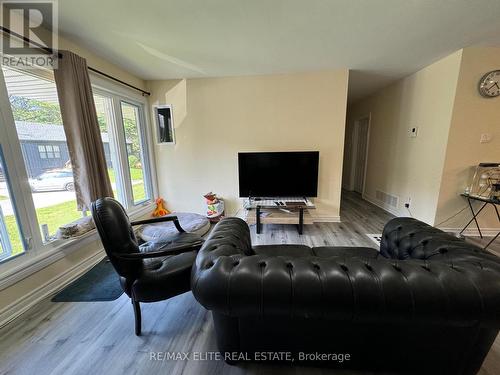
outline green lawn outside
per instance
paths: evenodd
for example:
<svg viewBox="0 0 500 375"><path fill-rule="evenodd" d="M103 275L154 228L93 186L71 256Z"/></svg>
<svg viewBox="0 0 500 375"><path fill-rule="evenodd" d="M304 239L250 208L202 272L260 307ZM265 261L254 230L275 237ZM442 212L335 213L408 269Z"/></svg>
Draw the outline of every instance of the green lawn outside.
<svg viewBox="0 0 500 375"><path fill-rule="evenodd" d="M36 209L39 223L43 223L48 225L50 234L55 234L59 226L74 221L81 217L81 212L77 211L76 204L76 200L74 201L70 201L47 207ZM10 215L5 217L6 224L13 249L13 254L18 254L23 250L21 241L15 219L13 215Z"/></svg>
<svg viewBox="0 0 500 375"><path fill-rule="evenodd" d="M143 182L139 184L135 184L132 186L134 203L145 199L146 195L145 187ZM143 170L138 168L131 168L130 173L132 181L143 181L143 174ZM112 170L110 167L108 170L108 174L110 178L111 183L114 183L116 180L113 168ZM117 196L117 191L113 190L115 197Z"/></svg>
<svg viewBox="0 0 500 375"><path fill-rule="evenodd" d="M136 168L130 168L130 173L132 181L133 180L143 180L143 173L142 169ZM110 168L108 170L108 174L110 178L111 183L114 183L116 180L114 172L114 170Z"/></svg>
<svg viewBox="0 0 500 375"><path fill-rule="evenodd" d="M6 200L9 198L6 196L0 195L0 201L2 200Z"/></svg>
<svg viewBox="0 0 500 375"><path fill-rule="evenodd" d="M54 235L60 225L69 223L76 220L81 217L81 212L77 211L76 204L76 200L74 200L47 207L40 208L36 210L39 223L48 225L50 235ZM6 225L13 249L13 255L17 254L23 251L22 243L20 237L16 221L13 215L5 216ZM145 199L146 195L145 186L143 182L132 186L134 202L137 202ZM133 180L142 180L142 169L131 169L130 172ZM114 182L114 173L110 168L108 171L112 182ZM114 191L115 195L116 197L116 191Z"/></svg>
<svg viewBox="0 0 500 375"><path fill-rule="evenodd" d="M139 183L141 184L133 185L132 191L133 189L133 194L134 202L137 202L145 199L146 197L146 193L144 183Z"/></svg>
<svg viewBox="0 0 500 375"><path fill-rule="evenodd" d="M21 253L23 249L17 225L13 215L10 215L5 217L5 222L10 241L11 241L13 255Z"/></svg>

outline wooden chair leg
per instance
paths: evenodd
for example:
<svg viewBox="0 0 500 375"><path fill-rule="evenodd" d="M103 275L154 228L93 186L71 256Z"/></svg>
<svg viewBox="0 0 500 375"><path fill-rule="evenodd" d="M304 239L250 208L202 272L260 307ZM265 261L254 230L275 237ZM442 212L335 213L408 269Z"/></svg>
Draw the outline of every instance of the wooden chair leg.
<svg viewBox="0 0 500 375"><path fill-rule="evenodd" d="M142 335L141 334L141 313L140 304L139 302L132 299L131 301L133 306L135 319L135 334L138 336Z"/></svg>

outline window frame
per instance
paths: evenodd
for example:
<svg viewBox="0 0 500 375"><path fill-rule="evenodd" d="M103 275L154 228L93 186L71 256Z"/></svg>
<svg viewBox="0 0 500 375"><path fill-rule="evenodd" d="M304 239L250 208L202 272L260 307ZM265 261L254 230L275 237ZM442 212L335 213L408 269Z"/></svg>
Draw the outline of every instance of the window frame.
<svg viewBox="0 0 500 375"><path fill-rule="evenodd" d="M116 137L122 142L118 142L116 152L118 156L117 164L121 173L115 173L116 180L122 185L122 190L120 196L120 201L125 203L124 205L128 213L133 213L139 211L141 207L148 206L154 203L154 198L157 193L157 185L150 120L147 112L148 102L146 98L136 93L101 78L94 74L90 74L93 92L93 95L103 96L111 99L111 105L112 119L109 119L108 132L112 136ZM122 102L135 106L139 108L140 141L143 148L141 151L144 158L144 171L146 192L150 192L150 197L134 204L128 160L128 153L121 109Z"/></svg>
<svg viewBox="0 0 500 375"><path fill-rule="evenodd" d="M59 145L49 144L37 144L38 152L40 159L60 159L61 157L60 149ZM49 152L49 146L51 150ZM50 152L51 156L48 156Z"/></svg>
<svg viewBox="0 0 500 375"><path fill-rule="evenodd" d="M128 198L128 207L135 207L145 205L154 198L153 189L152 190L151 163L149 153L150 148L147 142L147 136L146 132L147 124L145 120L146 105L143 106L130 100L119 99L120 114L119 118L125 155L124 155L127 168L124 174L125 181L130 194ZM132 179L130 174L129 153L128 146L124 128L122 109L122 104L134 106L138 108L137 118L139 129L138 135L139 137L139 141L143 148L141 148L141 162L143 165L143 175L145 178L145 193L151 197L136 201L135 203L133 194Z"/></svg>
<svg viewBox="0 0 500 375"><path fill-rule="evenodd" d="M0 140L4 153L5 168L10 177L9 183L12 188L12 200L25 244L25 251L19 254L0 261L0 290L45 267L62 258L71 252L96 241L98 237L95 229L76 239L60 240L44 242L38 226L38 221L28 177L11 107L3 71L0 74L0 119L6 126L0 127ZM149 184L151 198L136 205L128 205L127 212L131 218L142 217L154 207L154 198L157 193L157 182L151 130L147 98L140 96L134 91L101 78L89 71L93 93L115 96L139 106L141 110L141 121L140 132L144 138L143 147L143 152L147 161L148 179L145 183ZM43 79L51 78L51 72L38 72L27 71L27 74L36 75ZM127 167L120 169L129 172ZM121 147L126 151L126 145ZM121 110L117 114L121 117ZM131 201L134 197L130 193Z"/></svg>
<svg viewBox="0 0 500 375"><path fill-rule="evenodd" d="M14 205L17 218L21 226L21 230L24 236L25 251L17 256L4 259L0 262L0 265L14 261L19 262L20 258L24 258L31 253L38 253L38 248L37 244L43 243L41 233L38 229L38 221L35 215L29 215L36 211L33 200L31 196L31 189L29 185L29 178L26 169L20 141L17 132L3 72L2 70L0 73L0 112L1 120L6 125L0 128L0 144L2 144L4 155L5 167L10 178L12 204ZM0 267L1 272L3 267Z"/></svg>
<svg viewBox="0 0 500 375"><path fill-rule="evenodd" d="M2 166L6 185L13 210L16 224L23 249L21 253L14 255L10 255L5 258L0 258L0 264L5 261L19 257L25 254L28 250L30 244L24 228L22 224L20 215L16 199L14 195L14 187L15 181L13 181L11 177L11 173L8 166L4 151L4 145L0 142L0 163ZM3 132L2 132L0 128L0 136L4 136ZM10 238L8 238L8 239L10 243ZM5 221L3 224L5 225Z"/></svg>
<svg viewBox="0 0 500 375"><path fill-rule="evenodd" d="M38 145L38 151L40 159L47 159L47 155L46 150L44 145Z"/></svg>
<svg viewBox="0 0 500 375"><path fill-rule="evenodd" d="M7 87L2 70L0 84L2 92L5 92L5 97L0 100L7 111L5 114L9 121L6 124L10 143L15 154L15 167L19 175L20 183L22 188L13 194L20 195L24 206L24 211L27 212L29 219L29 230L23 228L23 233L29 233L29 235L25 234L26 240L29 246L22 255L28 258L39 256L45 252L64 247L68 240L58 239L46 242L41 232L34 202L25 163L20 140L17 131L11 105L9 100ZM53 72L47 68L25 69L16 69L8 67L10 69L17 70L25 74L54 82L53 76ZM15 257L4 259L0 262L0 266L4 263L8 263ZM0 267L0 274L4 268ZM5 112L4 107L1 112Z"/></svg>

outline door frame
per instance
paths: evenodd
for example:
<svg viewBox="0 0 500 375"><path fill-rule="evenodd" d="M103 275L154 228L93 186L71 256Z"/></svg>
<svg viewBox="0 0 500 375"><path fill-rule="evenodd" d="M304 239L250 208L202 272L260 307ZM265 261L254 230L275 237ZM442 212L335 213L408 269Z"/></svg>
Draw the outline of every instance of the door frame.
<svg viewBox="0 0 500 375"><path fill-rule="evenodd" d="M364 199L364 195L365 197L366 180L368 161L369 147L370 143L371 121L371 111L367 114L359 117L354 121L354 125L351 142L352 142L351 157L351 163L349 180L351 191L354 191L355 185L355 169L358 162L358 141L357 143L359 132L359 123L363 120L368 119L367 132L366 149L364 165L362 189L361 194Z"/></svg>

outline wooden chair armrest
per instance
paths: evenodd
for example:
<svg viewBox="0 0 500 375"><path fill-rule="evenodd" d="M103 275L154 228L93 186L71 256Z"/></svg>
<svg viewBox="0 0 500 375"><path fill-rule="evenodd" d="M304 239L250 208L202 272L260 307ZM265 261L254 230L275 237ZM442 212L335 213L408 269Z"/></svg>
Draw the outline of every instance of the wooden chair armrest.
<svg viewBox="0 0 500 375"><path fill-rule="evenodd" d="M184 233L185 231L180 224L180 223L177 216L164 216L166 217L162 217L149 219L134 221L133 220L130 224L133 226L140 225L157 223L164 222L173 221L176 228L180 233Z"/></svg>

